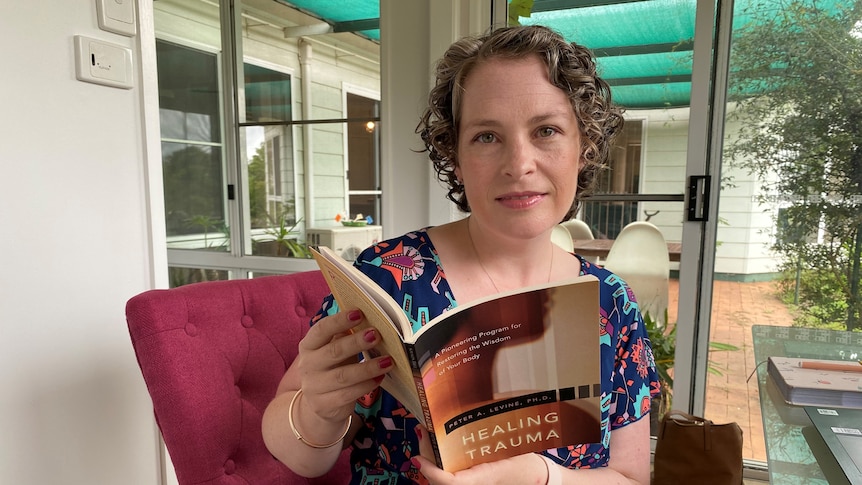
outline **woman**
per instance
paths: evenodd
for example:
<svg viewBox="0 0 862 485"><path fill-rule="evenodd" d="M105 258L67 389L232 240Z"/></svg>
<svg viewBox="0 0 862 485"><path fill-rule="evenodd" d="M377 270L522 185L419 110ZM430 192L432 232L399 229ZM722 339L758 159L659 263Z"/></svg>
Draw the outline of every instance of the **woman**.
<svg viewBox="0 0 862 485"><path fill-rule="evenodd" d="M621 112L611 105L608 85L597 77L590 52L544 27L503 28L480 38L467 38L452 44L437 66L437 81L418 129L441 181L449 185L449 198L471 216L459 221L413 232L366 249L354 263L399 302L410 299L410 317L416 326L450 308L490 294L582 274L595 274L601 283L602 367L602 441L518 456L449 474L417 454L428 449L427 434L396 400L377 386L393 361L385 355L357 364L355 354L373 348L380 337L373 331L349 333L364 318L357 309L338 310L330 296L300 347L298 358L284 376L277 395L264 415L264 438L273 454L301 475L316 476L330 469L344 446L352 445L353 483L483 483L649 483L649 401L659 387L644 325L627 287L611 273L555 246L549 237L554 226L574 214L578 198L589 190L597 170L606 162L612 138L622 126Z"/></svg>

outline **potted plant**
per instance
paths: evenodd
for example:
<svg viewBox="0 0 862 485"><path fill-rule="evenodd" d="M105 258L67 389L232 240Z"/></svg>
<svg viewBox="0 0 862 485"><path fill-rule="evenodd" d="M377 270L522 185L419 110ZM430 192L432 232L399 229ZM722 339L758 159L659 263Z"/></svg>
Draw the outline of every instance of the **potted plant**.
<svg viewBox="0 0 862 485"><path fill-rule="evenodd" d="M646 329L649 337L661 388L659 396L652 400L650 415L651 434L656 435L661 418L672 409L673 367L674 367L676 336L676 323L661 324L660 320L653 318L649 313L645 313L643 317ZM716 342L709 342L709 350L714 351L735 351L740 349L731 344ZM713 361L708 361L708 372L717 375L722 375L721 371L713 365ZM668 322L667 309L665 311L663 322Z"/></svg>
<svg viewBox="0 0 862 485"><path fill-rule="evenodd" d="M195 215L185 220L187 226L192 227L201 227L203 232L203 249L214 250L223 250L225 247L229 238L229 230L223 219L219 219L206 215ZM218 244L211 245L209 239L211 228L216 230Z"/></svg>
<svg viewBox="0 0 862 485"><path fill-rule="evenodd" d="M291 224L288 219L287 214L283 213L275 219L269 214L266 215L272 225L264 231L269 238L255 241L256 246L255 254L265 256L291 257L307 259L312 257L307 245L298 240L295 229L302 220L301 218Z"/></svg>

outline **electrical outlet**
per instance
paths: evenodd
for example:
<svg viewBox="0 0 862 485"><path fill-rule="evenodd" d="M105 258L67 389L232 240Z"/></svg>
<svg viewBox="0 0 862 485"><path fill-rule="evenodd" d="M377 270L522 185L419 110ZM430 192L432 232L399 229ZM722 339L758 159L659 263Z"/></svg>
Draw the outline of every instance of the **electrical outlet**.
<svg viewBox="0 0 862 485"><path fill-rule="evenodd" d="M131 49L126 47L83 36L75 36L76 76L78 80L120 88L129 89L133 87L132 78L132 58Z"/></svg>

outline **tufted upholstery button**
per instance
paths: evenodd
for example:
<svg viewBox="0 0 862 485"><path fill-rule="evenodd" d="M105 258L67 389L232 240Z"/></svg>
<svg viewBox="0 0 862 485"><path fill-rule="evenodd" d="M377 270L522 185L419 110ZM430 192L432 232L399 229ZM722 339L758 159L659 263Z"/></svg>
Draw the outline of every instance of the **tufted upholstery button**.
<svg viewBox="0 0 862 485"><path fill-rule="evenodd" d="M253 326L254 322L251 316L247 315L243 315L241 318L241 323L244 327L249 328Z"/></svg>
<svg viewBox="0 0 862 485"><path fill-rule="evenodd" d="M231 475L236 472L236 467L235 463L232 459L228 459L225 463L224 466L224 470L226 475Z"/></svg>
<svg viewBox="0 0 862 485"><path fill-rule="evenodd" d="M301 306L297 306L295 312L296 310L296 314L300 317L304 317L308 314L307 313L305 308Z"/></svg>
<svg viewBox="0 0 862 485"><path fill-rule="evenodd" d="M187 323L184 329L187 334L188 335L194 337L198 335L198 331L197 327L193 324L191 323Z"/></svg>

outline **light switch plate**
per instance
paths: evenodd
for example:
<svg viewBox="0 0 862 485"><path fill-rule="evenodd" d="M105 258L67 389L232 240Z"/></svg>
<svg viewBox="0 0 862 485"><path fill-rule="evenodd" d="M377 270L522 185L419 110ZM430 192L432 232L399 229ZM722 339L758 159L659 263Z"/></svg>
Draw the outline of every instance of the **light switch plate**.
<svg viewBox="0 0 862 485"><path fill-rule="evenodd" d="M96 0L98 22L101 29L123 35L130 36L136 35L135 9L135 4L134 0Z"/></svg>
<svg viewBox="0 0 862 485"><path fill-rule="evenodd" d="M133 88L132 75L132 54L129 48L119 45L83 36L74 36L76 64L76 76L78 80L120 88L129 89Z"/></svg>

